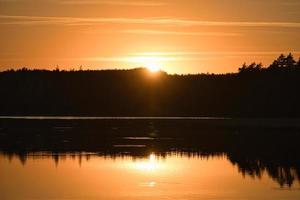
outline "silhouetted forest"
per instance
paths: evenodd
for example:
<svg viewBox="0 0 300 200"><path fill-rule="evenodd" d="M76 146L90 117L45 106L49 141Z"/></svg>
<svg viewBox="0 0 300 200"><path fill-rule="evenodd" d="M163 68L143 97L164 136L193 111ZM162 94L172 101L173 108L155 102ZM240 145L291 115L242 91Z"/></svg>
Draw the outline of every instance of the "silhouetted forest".
<svg viewBox="0 0 300 200"><path fill-rule="evenodd" d="M300 79L300 59L297 63L290 53L288 56L280 55L269 67L264 67L260 64L253 63L249 65L244 64L237 73L225 74L170 75L164 72L159 72L152 75L147 69L141 68L129 70L108 70L94 71L90 70L64 71L57 69L52 71L42 70L30 70L25 68L18 70L9 70L0 73L0 115L47 115L104 116L194 116L217 117L262 117L293 118L300 117L300 95L299 91Z"/></svg>

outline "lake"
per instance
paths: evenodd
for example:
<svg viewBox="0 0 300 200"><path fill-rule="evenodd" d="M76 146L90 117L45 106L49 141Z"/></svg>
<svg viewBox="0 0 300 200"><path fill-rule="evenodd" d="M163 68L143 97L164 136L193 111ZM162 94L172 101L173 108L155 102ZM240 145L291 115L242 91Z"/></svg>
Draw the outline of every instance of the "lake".
<svg viewBox="0 0 300 200"><path fill-rule="evenodd" d="M189 200L204 199L300 199L300 133L297 120L238 120L218 118L141 118L137 119L131 118L67 118L12 118L2 117L0 123L0 199L108 199L185 199Z"/></svg>

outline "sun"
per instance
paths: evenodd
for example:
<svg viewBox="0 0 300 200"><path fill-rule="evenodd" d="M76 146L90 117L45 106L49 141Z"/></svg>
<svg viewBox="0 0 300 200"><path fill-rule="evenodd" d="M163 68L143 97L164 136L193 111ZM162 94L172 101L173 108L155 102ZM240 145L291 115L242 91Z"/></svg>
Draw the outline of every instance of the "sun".
<svg viewBox="0 0 300 200"><path fill-rule="evenodd" d="M150 72L154 73L160 71L161 69L160 65L156 63L146 63L145 66Z"/></svg>
<svg viewBox="0 0 300 200"><path fill-rule="evenodd" d="M144 67L148 69L149 71L150 72L155 73L161 70L162 68L162 63L168 59L164 57L152 56L137 56L135 57L130 57L126 60L128 60L128 62L139 64L139 65Z"/></svg>

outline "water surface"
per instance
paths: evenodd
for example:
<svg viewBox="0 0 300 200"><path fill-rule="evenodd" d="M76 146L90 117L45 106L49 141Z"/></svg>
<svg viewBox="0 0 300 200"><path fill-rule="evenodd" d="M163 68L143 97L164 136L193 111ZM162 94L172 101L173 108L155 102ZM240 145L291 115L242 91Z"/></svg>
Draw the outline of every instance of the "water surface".
<svg viewBox="0 0 300 200"><path fill-rule="evenodd" d="M128 119L117 120L111 119L80 120L72 119L45 119L41 120L31 119L1 119L0 126L0 200L21 199L134 199L190 199L288 199L295 200L300 198L300 155L299 151L300 133L297 127L286 128L253 126L222 123L210 123L199 120L159 119L142 119L138 120Z"/></svg>

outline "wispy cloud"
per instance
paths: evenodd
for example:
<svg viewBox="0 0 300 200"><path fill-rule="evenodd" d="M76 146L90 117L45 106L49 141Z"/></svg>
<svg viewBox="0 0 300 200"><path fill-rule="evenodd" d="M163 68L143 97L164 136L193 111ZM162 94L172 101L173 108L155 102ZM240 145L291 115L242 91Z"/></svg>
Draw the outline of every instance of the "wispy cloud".
<svg viewBox="0 0 300 200"><path fill-rule="evenodd" d="M143 29L132 29L128 30L124 30L120 31L122 33L132 34L136 34L155 35L171 35L188 36L240 36L243 34L237 33L218 32L191 32L173 31L163 31L159 30Z"/></svg>
<svg viewBox="0 0 300 200"><path fill-rule="evenodd" d="M136 6L145 7L149 6L150 7L162 6L169 5L165 2L156 0L43 0L43 3L59 4L68 5L102 5L121 6ZM33 0L0 0L0 3L35 3L35 1Z"/></svg>
<svg viewBox="0 0 300 200"><path fill-rule="evenodd" d="M196 52L192 51L182 52L153 52L137 53L133 53L127 56L111 57L98 57L76 58L70 60L90 61L95 62L109 62L132 63L138 63L142 64L152 62L165 62L188 61L197 61L217 59L224 58L234 58L242 56L247 56L274 57L278 56L282 53L287 53L291 51L262 51L240 52L235 51L225 52L208 52L202 51ZM295 55L300 55L300 51L293 51L292 53Z"/></svg>
<svg viewBox="0 0 300 200"><path fill-rule="evenodd" d="M135 63L155 62L175 61L178 60L178 57L164 56L122 56L118 57L93 57L83 58L79 58L79 60L89 61L104 62L110 62Z"/></svg>
<svg viewBox="0 0 300 200"><path fill-rule="evenodd" d="M125 6L142 6L148 7L146 6L152 7L159 6L163 6L168 5L164 2L152 1L146 1L128 0L63 0L65 1L60 1L61 4L72 5L106 5Z"/></svg>
<svg viewBox="0 0 300 200"><path fill-rule="evenodd" d="M291 53L299 55L300 53L300 51L283 50L281 51L183 51L163 52L149 52L137 53L133 53L132 56L182 56L193 55L197 55L201 56L202 55L204 56L211 55L238 56L244 55L245 56L249 55L250 56L274 56L279 55L283 53L285 53L287 54L291 52Z"/></svg>
<svg viewBox="0 0 300 200"><path fill-rule="evenodd" d="M300 2L299 1L295 2L297 1L282 1L280 4L284 6L300 6Z"/></svg>
<svg viewBox="0 0 300 200"><path fill-rule="evenodd" d="M111 23L118 24L133 24L156 25L179 26L208 26L243 27L271 27L294 28L300 28L300 22L268 22L264 21L250 22L228 21L206 21L189 19L169 18L104 18L89 18L67 17L56 17L34 16L18 16L4 15L0 15L0 24L21 25L66 25L89 26L105 24Z"/></svg>

